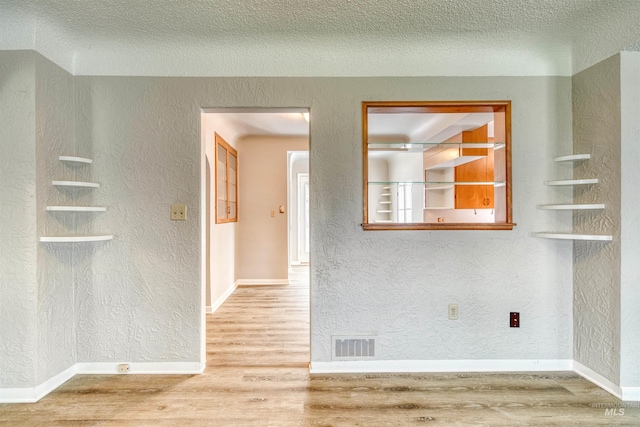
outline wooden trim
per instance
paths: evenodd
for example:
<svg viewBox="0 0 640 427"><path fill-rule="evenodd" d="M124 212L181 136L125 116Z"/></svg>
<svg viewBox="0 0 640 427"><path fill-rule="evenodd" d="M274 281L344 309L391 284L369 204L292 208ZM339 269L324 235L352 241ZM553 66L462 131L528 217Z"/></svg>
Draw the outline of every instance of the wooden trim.
<svg viewBox="0 0 640 427"><path fill-rule="evenodd" d="M364 224L368 223L368 105L365 101L362 104L362 131L363 143L362 147L363 157L363 211Z"/></svg>
<svg viewBox="0 0 640 427"><path fill-rule="evenodd" d="M364 230L511 230L516 225L513 221L512 206L512 169L511 100L468 100L464 101L362 101L363 180L363 222L362 226ZM413 223L409 224L395 223L369 223L368 212L368 114L397 114L420 113L459 113L461 112L504 112L505 116L505 178L506 182L505 197L505 205L506 221L498 223Z"/></svg>
<svg viewBox="0 0 640 427"><path fill-rule="evenodd" d="M216 133L214 133L215 141L215 212L215 223L219 223L238 222L238 179L239 161L237 151L220 136ZM226 181L226 191L225 208L226 218L220 218L218 214L218 205L219 201L218 192L218 145L222 146L226 151L225 175ZM229 178L230 174L229 160L231 154L236 158L235 181L235 198L236 202L235 213L235 218L230 218Z"/></svg>
<svg viewBox="0 0 640 427"><path fill-rule="evenodd" d="M512 223L394 223L390 224L370 223L363 223L362 226L364 231L387 230L511 230L518 224Z"/></svg>

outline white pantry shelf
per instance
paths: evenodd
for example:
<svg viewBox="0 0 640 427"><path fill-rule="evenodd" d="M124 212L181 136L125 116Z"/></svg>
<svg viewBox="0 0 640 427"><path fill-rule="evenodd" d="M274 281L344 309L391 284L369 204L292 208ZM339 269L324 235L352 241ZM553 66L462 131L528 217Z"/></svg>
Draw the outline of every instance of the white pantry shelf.
<svg viewBox="0 0 640 427"><path fill-rule="evenodd" d="M535 232L531 234L535 237L551 239L568 240L576 240L599 241L612 241L614 236L608 235L597 235L583 234L563 233L541 232Z"/></svg>
<svg viewBox="0 0 640 427"><path fill-rule="evenodd" d="M57 186L78 187L92 188L96 188L101 187L99 183L90 182L76 181L52 181L52 185Z"/></svg>
<svg viewBox="0 0 640 427"><path fill-rule="evenodd" d="M575 154L571 155L568 155L556 157L552 158L554 162L568 162L575 161L588 160L592 157L591 156L590 154Z"/></svg>
<svg viewBox="0 0 640 427"><path fill-rule="evenodd" d="M92 159L80 157L72 156L59 156L59 160L64 162L77 163L91 164L93 161Z"/></svg>
<svg viewBox="0 0 640 427"><path fill-rule="evenodd" d="M113 235L79 235L75 236L46 236L40 237L40 242L47 243L69 243L88 242L107 241L113 239Z"/></svg>
<svg viewBox="0 0 640 427"><path fill-rule="evenodd" d="M106 207L94 206L47 206L46 209L47 211L64 212L104 212L108 209Z"/></svg>
<svg viewBox="0 0 640 427"><path fill-rule="evenodd" d="M544 185L553 186L564 186L579 185L583 185L598 184L599 181L598 178L591 178L589 179L580 179L562 180L558 180L546 181Z"/></svg>

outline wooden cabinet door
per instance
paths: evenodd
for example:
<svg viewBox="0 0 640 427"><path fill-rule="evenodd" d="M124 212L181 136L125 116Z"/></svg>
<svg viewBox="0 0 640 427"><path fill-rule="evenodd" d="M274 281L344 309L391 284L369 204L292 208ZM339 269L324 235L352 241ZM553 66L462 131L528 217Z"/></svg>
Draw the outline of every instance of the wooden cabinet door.
<svg viewBox="0 0 640 427"><path fill-rule="evenodd" d="M455 168L455 182L483 182L493 181L493 171L494 165L493 150L485 148L481 149L473 149L461 148L462 155L481 155L485 157L462 165ZM494 193L492 185L457 185L455 192L455 209L486 209L494 207ZM464 143L488 143L488 126L486 125L474 130L462 132L462 147L464 147Z"/></svg>

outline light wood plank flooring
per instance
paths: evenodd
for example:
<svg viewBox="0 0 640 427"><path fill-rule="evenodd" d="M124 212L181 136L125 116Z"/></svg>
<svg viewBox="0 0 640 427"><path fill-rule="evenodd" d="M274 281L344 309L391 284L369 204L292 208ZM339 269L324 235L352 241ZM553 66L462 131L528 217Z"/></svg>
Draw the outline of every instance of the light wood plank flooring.
<svg viewBox="0 0 640 427"><path fill-rule="evenodd" d="M621 402L573 373L451 374L429 374L309 375L309 295L306 269L301 268L294 274L291 286L240 287L216 313L208 316L208 364L204 375L179 376L161 375L79 375L35 404L0 404L0 425L5 426L396 426L491 426L536 425L543 426L640 425L640 408L616 408Z"/></svg>

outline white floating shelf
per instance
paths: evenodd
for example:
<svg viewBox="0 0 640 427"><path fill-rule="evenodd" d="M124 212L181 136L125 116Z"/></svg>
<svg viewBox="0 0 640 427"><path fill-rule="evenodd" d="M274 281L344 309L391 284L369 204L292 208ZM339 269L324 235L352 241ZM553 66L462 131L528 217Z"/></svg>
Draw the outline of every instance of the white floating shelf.
<svg viewBox="0 0 640 427"><path fill-rule="evenodd" d="M556 210L597 210L606 208L604 204L551 204L547 205L539 205L538 207L539 209Z"/></svg>
<svg viewBox="0 0 640 427"><path fill-rule="evenodd" d="M560 186L581 185L596 184L599 182L598 178L592 178L590 179L582 179L562 180L546 181L544 185L553 186Z"/></svg>
<svg viewBox="0 0 640 427"><path fill-rule="evenodd" d="M392 202L390 201L382 201L377 203L381 204L392 204Z"/></svg>
<svg viewBox="0 0 640 427"><path fill-rule="evenodd" d="M57 186L81 187L96 188L100 187L99 183L90 182L74 181L52 181L52 185Z"/></svg>
<svg viewBox="0 0 640 427"><path fill-rule="evenodd" d="M103 212L107 210L107 207L89 206L47 206L46 209L47 211L70 212Z"/></svg>
<svg viewBox="0 0 640 427"><path fill-rule="evenodd" d="M90 164L94 161L91 159L81 157L69 156L59 156L59 160L61 161L75 163L81 163Z"/></svg>
<svg viewBox="0 0 640 427"><path fill-rule="evenodd" d="M380 213L391 213L394 211L390 210L378 210L375 212Z"/></svg>
<svg viewBox="0 0 640 427"><path fill-rule="evenodd" d="M554 162L567 162L574 161L587 160L591 158L591 154L572 154L574 155L570 155L555 157L553 158Z"/></svg>
<svg viewBox="0 0 640 427"><path fill-rule="evenodd" d="M46 236L40 237L40 242L47 243L69 243L86 242L107 241L113 239L113 235L86 235L82 236Z"/></svg>
<svg viewBox="0 0 640 427"><path fill-rule="evenodd" d="M382 193L381 196L391 196L391 193Z"/></svg>
<svg viewBox="0 0 640 427"><path fill-rule="evenodd" d="M593 235L583 234L561 233L534 232L531 236L542 238L554 239L565 240L576 240L599 241L612 241L614 236L608 235Z"/></svg>

